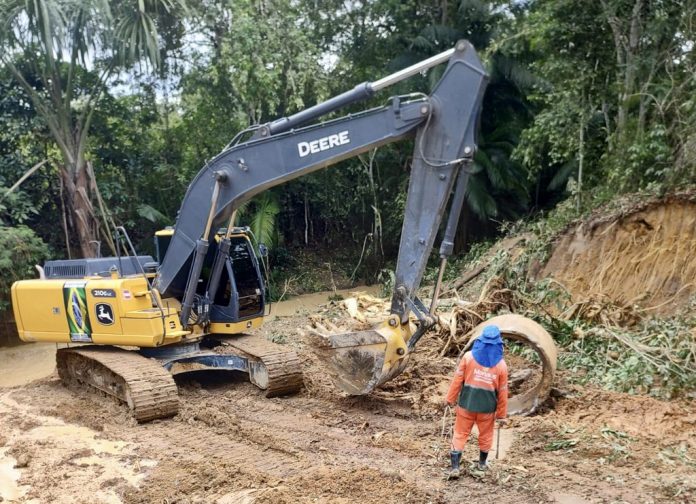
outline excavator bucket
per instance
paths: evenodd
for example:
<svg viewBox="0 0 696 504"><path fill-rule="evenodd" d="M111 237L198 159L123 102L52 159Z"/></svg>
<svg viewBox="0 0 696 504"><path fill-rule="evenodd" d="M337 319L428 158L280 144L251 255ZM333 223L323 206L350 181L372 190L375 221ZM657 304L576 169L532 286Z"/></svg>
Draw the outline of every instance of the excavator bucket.
<svg viewBox="0 0 696 504"><path fill-rule="evenodd" d="M339 388L350 395L364 395L402 372L406 365L409 356L406 344L412 332L410 324L401 325L398 316L391 316L387 321L370 330L336 333L325 331L312 331L308 336L315 352L327 366L334 381Z"/></svg>

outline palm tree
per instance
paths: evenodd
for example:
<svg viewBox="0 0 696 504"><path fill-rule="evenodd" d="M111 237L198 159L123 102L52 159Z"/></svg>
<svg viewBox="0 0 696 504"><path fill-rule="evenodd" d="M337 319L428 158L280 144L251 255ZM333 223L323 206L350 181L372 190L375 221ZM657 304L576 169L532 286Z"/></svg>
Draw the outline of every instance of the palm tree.
<svg viewBox="0 0 696 504"><path fill-rule="evenodd" d="M65 207L66 224L77 237L81 254L87 258L94 254L92 242L101 236L109 242L110 233L103 207L100 212L105 220L100 222L94 204L95 199L102 206L91 167L86 157L90 126L93 114L108 85L116 75L136 64L149 69L158 69L162 62L163 42L163 27L171 29L186 10L185 0L0 0L0 63L7 67L26 94L37 114L43 119L60 153L59 173Z"/></svg>

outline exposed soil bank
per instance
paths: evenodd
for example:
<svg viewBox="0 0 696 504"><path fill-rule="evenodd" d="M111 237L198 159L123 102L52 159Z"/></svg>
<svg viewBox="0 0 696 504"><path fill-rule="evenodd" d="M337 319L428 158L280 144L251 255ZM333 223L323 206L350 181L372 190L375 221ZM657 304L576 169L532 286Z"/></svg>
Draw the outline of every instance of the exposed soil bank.
<svg viewBox="0 0 696 504"><path fill-rule="evenodd" d="M626 305L637 305L651 314L672 313L684 306L696 290L696 196L690 193L673 195L665 199L648 201L606 215L600 212L562 234L555 244L550 258L538 276L543 277L550 276L558 280L572 293L574 300L595 299L607 299L615 303Z"/></svg>

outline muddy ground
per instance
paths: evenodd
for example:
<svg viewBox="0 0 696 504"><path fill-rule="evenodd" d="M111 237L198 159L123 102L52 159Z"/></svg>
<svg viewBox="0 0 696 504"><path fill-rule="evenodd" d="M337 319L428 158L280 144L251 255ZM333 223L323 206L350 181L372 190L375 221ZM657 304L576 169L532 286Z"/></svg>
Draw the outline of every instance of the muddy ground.
<svg viewBox="0 0 696 504"><path fill-rule="evenodd" d="M500 434L500 457L491 454L492 468L485 475L470 470L457 482L446 481L452 413L440 404L456 362L432 334L423 338L406 372L365 398L344 397L332 386L316 356L308 351L297 329L321 320L343 325L335 306L326 307L327 293L305 296L274 306L274 316L259 335L294 348L304 360L305 390L291 397L269 399L240 377L199 375L180 380L180 413L174 418L137 426L124 406L84 390L70 391L60 384L54 370L55 345L37 344L0 350L0 502L43 503L358 503L362 504L487 502L510 503L609 503L696 502L696 405L694 399L665 401L570 385L571 370L559 370L552 396L534 416L513 418ZM694 259L694 196L688 194L581 223L561 235L542 277L550 274L567 285L575 300L609 298L622 306L641 306L640 312L674 311L693 295ZM488 281L483 278L484 263L471 277L476 280L464 286L477 296ZM511 371L535 368L511 355L507 357ZM474 439L468 444L464 460L471 461L478 455ZM368 307L365 319L385 315Z"/></svg>
<svg viewBox="0 0 696 504"><path fill-rule="evenodd" d="M312 386L293 397L266 399L256 388L234 376L201 375L180 381L181 409L177 417L137 426L124 408L105 397L64 388L54 373L35 380L37 371L56 348L51 345L19 347L1 352L3 370L13 363L10 380L5 372L0 397L0 501L30 503L179 503L202 502L237 503L434 503L479 502L493 498L499 503L538 502L582 503L587 502L693 502L696 496L696 406L685 402L665 402L593 389L565 386L561 375L555 397L534 417L514 418L501 434L501 454L487 474L472 472L456 482L445 481L451 415L438 404L449 380L444 374L426 394L383 394L355 399L318 385L316 363L307 359L306 370ZM265 334L305 352L294 328L306 323L307 305L299 315L279 317L268 325ZM474 460L478 450L470 441L463 460ZM25 373L28 383L18 384Z"/></svg>

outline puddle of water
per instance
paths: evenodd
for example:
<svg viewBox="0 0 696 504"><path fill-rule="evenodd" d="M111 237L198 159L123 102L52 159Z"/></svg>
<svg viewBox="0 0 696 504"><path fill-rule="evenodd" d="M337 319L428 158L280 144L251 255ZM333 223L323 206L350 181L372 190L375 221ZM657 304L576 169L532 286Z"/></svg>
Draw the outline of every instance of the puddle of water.
<svg viewBox="0 0 696 504"><path fill-rule="evenodd" d="M33 343L7 348L0 348L0 388L26 384L32 381L49 376L55 371L55 365L56 343Z"/></svg>
<svg viewBox="0 0 696 504"><path fill-rule="evenodd" d="M98 454L120 455L129 444L122 441L112 441L95 438L95 431L88 428L72 424L67 424L62 423L58 424L37 426L26 433L26 438L33 440L60 439L62 443L69 445L76 446L86 444Z"/></svg>
<svg viewBox="0 0 696 504"><path fill-rule="evenodd" d="M328 291L298 296L272 304L271 313L267 318L267 322L279 317L287 317L299 314L305 311L312 312L320 305L331 302L329 298L335 295L339 295L345 298L352 297L352 293L360 292L379 297L381 288L379 284L369 286L358 286L353 288L334 291Z"/></svg>
<svg viewBox="0 0 696 504"><path fill-rule="evenodd" d="M17 460L5 454L8 448L0 448L0 497L6 501L11 501L16 500L22 497L26 491L26 488L20 487L18 483L21 474L20 470L13 468Z"/></svg>

